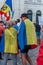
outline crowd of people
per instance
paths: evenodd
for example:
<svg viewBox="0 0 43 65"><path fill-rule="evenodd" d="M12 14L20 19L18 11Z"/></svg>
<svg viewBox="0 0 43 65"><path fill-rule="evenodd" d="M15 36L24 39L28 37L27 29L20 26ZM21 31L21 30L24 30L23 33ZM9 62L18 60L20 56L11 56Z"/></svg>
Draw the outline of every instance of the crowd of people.
<svg viewBox="0 0 43 65"><path fill-rule="evenodd" d="M22 64L25 65L27 65L27 62L25 61L28 61L30 65L33 65L32 61L28 53L29 49L33 49L36 48L39 42L40 34L40 29L41 29L43 28L39 26L39 28L38 26L37 28L38 24L34 26L33 22L31 22L28 18L27 14L25 13L21 14L21 15L20 19L19 19L12 21L6 21L5 24L3 20L0 21L0 59L2 59L2 54L3 52L4 60L4 65L7 65L8 58L10 54L11 54L13 62L13 65L17 65L17 56L20 52L21 54ZM37 65L39 65L38 62L39 62L38 60ZM36 29L38 28L38 30ZM39 33L38 34L38 32L39 32ZM37 36L36 37L36 35L37 35ZM42 36L41 37L42 39ZM38 41L38 42L37 43L37 41ZM39 57L39 56L38 55L38 57ZM42 64L41 63L41 65L42 65Z"/></svg>

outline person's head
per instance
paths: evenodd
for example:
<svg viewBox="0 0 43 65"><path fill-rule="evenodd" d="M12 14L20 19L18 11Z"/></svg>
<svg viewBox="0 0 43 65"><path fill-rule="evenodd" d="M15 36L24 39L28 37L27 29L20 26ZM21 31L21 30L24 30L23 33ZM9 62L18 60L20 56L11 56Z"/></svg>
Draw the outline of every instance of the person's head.
<svg viewBox="0 0 43 65"><path fill-rule="evenodd" d="M26 13L22 13L24 14L21 14L21 20L23 20L23 21L28 18L27 14Z"/></svg>
<svg viewBox="0 0 43 65"><path fill-rule="evenodd" d="M17 19L18 24L20 21L20 19Z"/></svg>
<svg viewBox="0 0 43 65"><path fill-rule="evenodd" d="M12 25L13 24L9 21L6 22L6 27L11 27Z"/></svg>
<svg viewBox="0 0 43 65"><path fill-rule="evenodd" d="M0 21L0 25L3 26L4 24L4 22L2 21Z"/></svg>
<svg viewBox="0 0 43 65"><path fill-rule="evenodd" d="M17 23L17 19L16 19L11 23L14 25L18 24Z"/></svg>

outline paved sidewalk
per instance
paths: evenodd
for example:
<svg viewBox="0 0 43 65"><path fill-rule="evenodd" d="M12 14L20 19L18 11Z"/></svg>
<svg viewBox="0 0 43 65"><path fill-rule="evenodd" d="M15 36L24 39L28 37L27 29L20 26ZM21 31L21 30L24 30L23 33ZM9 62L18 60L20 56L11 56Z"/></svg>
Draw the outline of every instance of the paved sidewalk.
<svg viewBox="0 0 43 65"><path fill-rule="evenodd" d="M33 64L34 65L36 65L36 59L38 55L39 45L36 49L30 50L29 49L29 54L32 60ZM19 65L23 65L22 64L20 56L20 53L18 56L18 60L17 64ZM7 65L13 65L12 62L12 60L8 60L8 61ZM0 65L3 65L4 60L0 60ZM28 62L27 65L29 65Z"/></svg>

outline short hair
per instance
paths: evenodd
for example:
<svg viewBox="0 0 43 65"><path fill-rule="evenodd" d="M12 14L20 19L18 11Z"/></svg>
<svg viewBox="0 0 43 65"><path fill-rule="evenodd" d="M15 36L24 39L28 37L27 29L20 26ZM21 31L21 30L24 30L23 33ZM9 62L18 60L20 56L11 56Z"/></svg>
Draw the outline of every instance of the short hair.
<svg viewBox="0 0 43 65"><path fill-rule="evenodd" d="M5 23L2 21L0 21L0 23Z"/></svg>
<svg viewBox="0 0 43 65"><path fill-rule="evenodd" d="M17 22L20 22L20 19L17 19Z"/></svg>
<svg viewBox="0 0 43 65"><path fill-rule="evenodd" d="M24 17L28 18L27 14L26 13L22 13L24 14L21 14L21 18Z"/></svg>

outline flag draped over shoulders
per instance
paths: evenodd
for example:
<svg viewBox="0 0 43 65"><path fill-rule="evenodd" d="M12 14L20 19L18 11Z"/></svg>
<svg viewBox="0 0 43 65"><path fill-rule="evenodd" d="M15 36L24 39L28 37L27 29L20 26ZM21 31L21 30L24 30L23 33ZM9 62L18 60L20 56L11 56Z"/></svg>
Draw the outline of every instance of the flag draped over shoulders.
<svg viewBox="0 0 43 65"><path fill-rule="evenodd" d="M24 21L26 26L26 31L27 41L27 45L37 45L36 34L34 24L28 19L27 19Z"/></svg>
<svg viewBox="0 0 43 65"><path fill-rule="evenodd" d="M23 50L26 43L27 43L26 36L26 29L24 21L23 20L20 24L20 27L18 35L18 43L20 50Z"/></svg>
<svg viewBox="0 0 43 65"><path fill-rule="evenodd" d="M5 32L5 47L4 52L7 53L18 53L18 49L17 38L17 33L16 28L15 30L12 26L12 28L6 29Z"/></svg>

